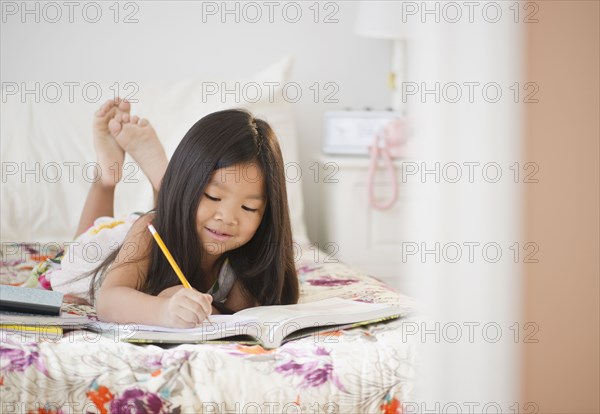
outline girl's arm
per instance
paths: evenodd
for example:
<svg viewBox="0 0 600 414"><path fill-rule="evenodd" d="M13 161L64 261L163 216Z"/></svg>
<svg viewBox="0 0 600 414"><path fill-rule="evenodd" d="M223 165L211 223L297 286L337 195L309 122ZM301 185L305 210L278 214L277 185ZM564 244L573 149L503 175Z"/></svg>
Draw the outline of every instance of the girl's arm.
<svg viewBox="0 0 600 414"><path fill-rule="evenodd" d="M153 239L146 227L151 220L151 216L143 216L136 221L128 233L118 254L98 292L96 304L97 315L100 320L121 323L132 323L176 327L194 327L203 320L211 313L211 297L193 289L181 289L169 297L152 296L137 290L145 281L149 265L149 253Z"/></svg>

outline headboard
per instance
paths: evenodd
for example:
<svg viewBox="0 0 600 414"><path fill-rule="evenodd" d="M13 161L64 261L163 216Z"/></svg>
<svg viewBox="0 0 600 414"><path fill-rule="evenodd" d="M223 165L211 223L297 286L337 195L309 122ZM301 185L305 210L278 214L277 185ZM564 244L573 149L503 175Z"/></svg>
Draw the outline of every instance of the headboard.
<svg viewBox="0 0 600 414"><path fill-rule="evenodd" d="M1 142L2 184L0 192L1 221L0 238L2 242L63 242L72 240L88 189L92 182L95 163L91 126L93 114L107 98L74 103L64 99L54 103L46 99L36 102L32 99L21 100L18 96L6 95L6 102L1 105ZM148 119L154 126L169 157L191 125L206 114L227 108L242 107L270 123L279 138L286 166L299 163L296 129L290 104L283 99L281 93L273 93L271 85L275 85L275 91L289 80L292 63L291 58L284 58L252 77L241 79L204 80L199 78L132 85L128 92L132 105L132 113ZM115 215L119 216L135 211L146 211L152 207L152 189L137 165L128 156L125 161L122 183L117 186L115 201ZM300 243L308 241L305 225L301 178L293 174L286 180L294 240ZM219 91L246 87L246 94L251 90L256 99L239 99L235 93L214 93L216 85ZM103 85L100 90L110 90L110 85Z"/></svg>

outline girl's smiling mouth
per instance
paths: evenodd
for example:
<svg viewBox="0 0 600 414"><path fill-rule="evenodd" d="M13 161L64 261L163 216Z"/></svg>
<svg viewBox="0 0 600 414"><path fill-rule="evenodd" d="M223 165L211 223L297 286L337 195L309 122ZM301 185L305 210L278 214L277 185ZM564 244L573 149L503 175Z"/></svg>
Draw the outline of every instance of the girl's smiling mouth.
<svg viewBox="0 0 600 414"><path fill-rule="evenodd" d="M205 228L210 235L212 237L218 240L224 241L229 239L234 236L228 234L222 233L217 232L207 227L205 227Z"/></svg>

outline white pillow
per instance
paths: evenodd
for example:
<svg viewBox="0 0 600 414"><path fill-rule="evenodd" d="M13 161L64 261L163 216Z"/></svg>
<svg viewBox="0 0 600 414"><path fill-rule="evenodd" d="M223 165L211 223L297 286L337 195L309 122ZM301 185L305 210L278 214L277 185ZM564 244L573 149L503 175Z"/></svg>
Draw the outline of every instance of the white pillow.
<svg viewBox="0 0 600 414"><path fill-rule="evenodd" d="M0 192L1 219L0 238L2 242L64 242L73 238L92 177L96 159L91 134L92 115L104 100L96 103L69 103L66 98L56 103L26 101L21 103L19 98L9 96L1 106L0 158L2 163L2 184ZM286 58L248 79L191 79L139 85L139 90L131 97L140 101L132 104L132 113L148 119L154 126L169 157L190 127L202 117L212 112L228 108L241 107L249 109L254 115L268 121L279 138L285 164L299 163L296 131L290 104L283 99L281 89L288 81L292 63L291 58ZM117 187L115 198L115 216L119 217L135 211L146 211L152 207L152 189L138 166L127 156L122 181ZM294 240L302 244L308 241L304 220L301 179L296 179L295 169L291 167L287 187ZM234 88L237 82L244 93L238 99L232 94L222 96L221 91ZM261 97L256 103L247 103L256 97ZM216 87L218 94L211 94Z"/></svg>

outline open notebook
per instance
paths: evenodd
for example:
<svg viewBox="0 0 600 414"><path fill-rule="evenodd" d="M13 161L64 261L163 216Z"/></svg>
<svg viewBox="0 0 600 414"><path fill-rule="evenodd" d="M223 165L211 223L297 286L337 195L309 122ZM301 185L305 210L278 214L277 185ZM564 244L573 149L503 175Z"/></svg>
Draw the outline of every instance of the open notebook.
<svg viewBox="0 0 600 414"><path fill-rule="evenodd" d="M133 324L120 324L100 322L91 323L88 327L120 341L139 343L201 343L214 340L224 339L237 340L248 339L261 345L265 348L275 348L290 340L320 332L385 321L403 316L407 312L401 308L387 305L367 303L338 298L332 298L303 304L265 306L245 309L232 315L210 315L211 323L206 322L197 328L179 329Z"/></svg>

